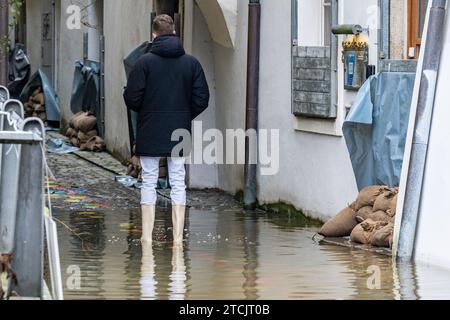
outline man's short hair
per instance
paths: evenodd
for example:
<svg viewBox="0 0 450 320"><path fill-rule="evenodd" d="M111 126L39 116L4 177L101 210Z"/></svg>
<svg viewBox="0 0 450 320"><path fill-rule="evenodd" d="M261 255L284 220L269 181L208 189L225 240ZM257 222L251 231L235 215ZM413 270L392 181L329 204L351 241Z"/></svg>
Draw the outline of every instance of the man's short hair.
<svg viewBox="0 0 450 320"><path fill-rule="evenodd" d="M169 15L163 14L156 17L153 22L153 32L154 32L159 36L173 34L175 30L175 25L173 20Z"/></svg>

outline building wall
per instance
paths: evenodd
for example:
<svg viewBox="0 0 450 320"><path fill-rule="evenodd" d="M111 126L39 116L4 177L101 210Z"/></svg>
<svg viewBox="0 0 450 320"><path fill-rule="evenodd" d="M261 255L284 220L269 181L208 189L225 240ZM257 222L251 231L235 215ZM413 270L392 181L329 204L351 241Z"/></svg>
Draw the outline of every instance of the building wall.
<svg viewBox="0 0 450 320"><path fill-rule="evenodd" d="M69 121L73 114L70 108L70 102L72 93L72 89L74 72L74 65L77 60L83 60L83 33L88 31L87 29L83 24L81 30L69 30L66 24L68 16L66 12L67 8L74 2L70 0L60 0L59 10L60 19L59 30L58 67L58 78L57 91L60 101L60 108L63 120L66 124ZM87 4L87 0L81 3Z"/></svg>
<svg viewBox="0 0 450 320"><path fill-rule="evenodd" d="M70 105L74 68L74 61L82 59L83 53L83 32L87 31L84 26L79 30L68 30L66 23L69 16L66 11L68 6L73 2L69 0L59 0L55 2L55 10L56 56L54 60L56 67L56 88L58 96L60 100L60 108L63 119L66 121L71 117ZM32 1L28 0L26 3L27 17L27 41L26 45L31 63L32 73L36 72L42 65L42 15L44 6L42 1ZM76 3L81 5L86 4L88 0L81 0Z"/></svg>
<svg viewBox="0 0 450 320"><path fill-rule="evenodd" d="M357 188L350 160L341 129L345 115L345 108L353 103L357 93L343 91L341 79L339 95L339 113L336 121L303 119L292 116L291 103L292 92L291 75L291 45L290 24L286 18L291 16L291 1L262 1L260 103L259 124L261 129L280 129L280 171L274 176L258 176L258 198L261 204L276 202L280 201L290 203L312 216L326 219L333 216L356 197ZM245 102L247 42L246 36L248 9L248 3L239 0L237 10L237 30L234 48L227 48L215 42L213 51L215 75L216 125L219 129L245 128ZM370 28L371 59L370 63L377 64L377 0L346 0L341 2L339 13L341 23L357 23ZM218 170L218 187L232 193L243 189L243 167L219 165ZM311 6L311 12L303 10L302 15L311 15L320 11L316 6ZM339 77L343 80L342 71L343 67L339 62ZM302 44L301 32L298 41ZM340 42L345 38L339 37ZM203 11L203 15L209 14Z"/></svg>
<svg viewBox="0 0 450 320"><path fill-rule="evenodd" d="M205 20L198 6L192 2L193 8L193 15L192 50L191 54L197 58L203 66L210 89L210 101L209 108L201 115L195 121L201 121L204 132L205 131L212 128L216 128L216 103L215 95L216 91L215 76L214 47L214 43ZM218 166L213 164L212 165L200 164L192 164L189 168L189 186L192 188L215 188L219 187L218 178Z"/></svg>
<svg viewBox="0 0 450 320"><path fill-rule="evenodd" d="M104 2L104 15L105 19L104 24L105 48L105 103L106 107L105 118L105 125L106 127L105 138L108 149L115 154L125 158L130 156L130 148L127 115L126 107L123 100L123 91L126 84L126 77L123 64L123 60L132 50L145 41L150 40L150 15L152 11L152 1L146 0L109 0Z"/></svg>

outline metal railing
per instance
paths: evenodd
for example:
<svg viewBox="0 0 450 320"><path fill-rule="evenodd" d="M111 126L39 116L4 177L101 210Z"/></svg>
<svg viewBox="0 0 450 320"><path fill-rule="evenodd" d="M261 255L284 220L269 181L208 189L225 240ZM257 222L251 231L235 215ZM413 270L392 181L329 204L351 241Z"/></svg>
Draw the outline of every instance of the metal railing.
<svg viewBox="0 0 450 320"><path fill-rule="evenodd" d="M61 278L59 270L59 251L55 237L56 230L48 220L52 218L45 215L45 194L44 189L45 167L45 130L43 122L35 117L24 120L24 111L22 103L16 100L8 100L9 96L7 91L4 87L0 87L0 254L8 256L12 259L11 268L16 277L16 281L9 277L7 287L6 298L21 297L28 299L43 299L45 284L43 280L44 250L44 236L45 226L47 226L47 240L49 252L53 297L57 299L62 299Z"/></svg>

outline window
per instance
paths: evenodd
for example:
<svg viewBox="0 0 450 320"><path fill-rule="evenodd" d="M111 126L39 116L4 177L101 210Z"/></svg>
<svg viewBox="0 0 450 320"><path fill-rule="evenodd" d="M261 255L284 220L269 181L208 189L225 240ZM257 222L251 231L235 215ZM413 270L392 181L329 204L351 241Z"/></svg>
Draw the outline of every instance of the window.
<svg viewBox="0 0 450 320"><path fill-rule="evenodd" d="M417 59L419 55L422 42L422 37L429 0L408 0L409 9L409 13L408 48L408 58Z"/></svg>

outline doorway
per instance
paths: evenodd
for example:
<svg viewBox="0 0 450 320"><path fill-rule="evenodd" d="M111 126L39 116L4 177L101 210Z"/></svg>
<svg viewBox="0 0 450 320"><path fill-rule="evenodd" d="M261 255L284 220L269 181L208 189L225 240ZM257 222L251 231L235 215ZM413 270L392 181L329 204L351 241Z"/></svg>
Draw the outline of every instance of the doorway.
<svg viewBox="0 0 450 320"><path fill-rule="evenodd" d="M154 0L154 6L155 10L156 10L152 16L153 18L157 15L166 14L170 16L174 19L176 31L179 36L183 39L183 14L184 0Z"/></svg>

